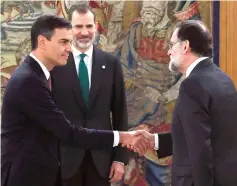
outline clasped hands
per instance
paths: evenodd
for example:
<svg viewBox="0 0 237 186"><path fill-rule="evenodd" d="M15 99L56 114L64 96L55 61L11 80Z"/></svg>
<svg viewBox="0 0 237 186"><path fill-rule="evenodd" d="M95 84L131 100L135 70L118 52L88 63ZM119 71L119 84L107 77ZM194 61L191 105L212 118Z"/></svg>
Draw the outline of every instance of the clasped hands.
<svg viewBox="0 0 237 186"><path fill-rule="evenodd" d="M144 130L138 130L136 131L120 132L120 142L121 146L126 147L130 150L134 150L133 151L138 153L142 156L150 149L154 149L155 145L155 138L154 134L150 134L150 133Z"/></svg>

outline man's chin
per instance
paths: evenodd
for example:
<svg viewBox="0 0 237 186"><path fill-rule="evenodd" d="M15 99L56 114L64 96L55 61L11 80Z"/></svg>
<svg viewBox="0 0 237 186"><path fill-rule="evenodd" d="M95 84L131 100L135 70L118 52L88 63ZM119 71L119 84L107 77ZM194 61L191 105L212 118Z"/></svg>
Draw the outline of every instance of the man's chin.
<svg viewBox="0 0 237 186"><path fill-rule="evenodd" d="M173 62L170 62L169 65L169 70L172 72L179 72L178 67L176 65L175 66Z"/></svg>
<svg viewBox="0 0 237 186"><path fill-rule="evenodd" d="M63 66L67 64L68 60L68 58L66 58L58 60L56 66Z"/></svg>
<svg viewBox="0 0 237 186"><path fill-rule="evenodd" d="M85 49L89 48L92 44L92 42L85 43L81 42L79 43L78 41L77 46L80 48Z"/></svg>

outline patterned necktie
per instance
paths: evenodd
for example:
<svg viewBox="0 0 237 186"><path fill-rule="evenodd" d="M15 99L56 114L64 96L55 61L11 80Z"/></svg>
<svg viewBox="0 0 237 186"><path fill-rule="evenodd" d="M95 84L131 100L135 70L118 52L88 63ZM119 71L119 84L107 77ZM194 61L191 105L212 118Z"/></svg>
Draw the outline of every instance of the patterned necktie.
<svg viewBox="0 0 237 186"><path fill-rule="evenodd" d="M89 100L89 83L88 70L86 65L84 59L86 55L86 54L81 53L83 54L80 54L79 72L79 77L81 89L83 99L84 99L86 105L88 106Z"/></svg>

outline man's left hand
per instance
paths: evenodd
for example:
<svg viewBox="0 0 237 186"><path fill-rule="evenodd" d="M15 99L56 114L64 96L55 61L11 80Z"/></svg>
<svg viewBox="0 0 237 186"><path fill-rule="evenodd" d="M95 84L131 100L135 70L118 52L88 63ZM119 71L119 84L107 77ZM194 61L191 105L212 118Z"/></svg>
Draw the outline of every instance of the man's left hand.
<svg viewBox="0 0 237 186"><path fill-rule="evenodd" d="M110 177L110 182L116 182L120 181L122 177L124 174L125 170L124 165L119 162L113 162L111 167L110 172L109 179Z"/></svg>

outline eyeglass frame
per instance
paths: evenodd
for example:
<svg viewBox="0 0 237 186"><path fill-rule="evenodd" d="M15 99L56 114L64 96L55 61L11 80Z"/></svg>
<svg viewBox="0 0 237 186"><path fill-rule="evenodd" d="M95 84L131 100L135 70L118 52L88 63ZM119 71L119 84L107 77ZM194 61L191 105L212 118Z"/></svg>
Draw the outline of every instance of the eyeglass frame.
<svg viewBox="0 0 237 186"><path fill-rule="evenodd" d="M170 50L174 47L173 46L180 42L183 42L180 40L176 40L178 41L171 43L173 42L169 42L168 45L169 50Z"/></svg>

